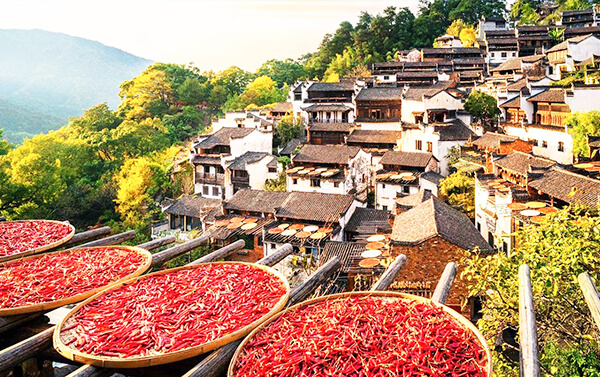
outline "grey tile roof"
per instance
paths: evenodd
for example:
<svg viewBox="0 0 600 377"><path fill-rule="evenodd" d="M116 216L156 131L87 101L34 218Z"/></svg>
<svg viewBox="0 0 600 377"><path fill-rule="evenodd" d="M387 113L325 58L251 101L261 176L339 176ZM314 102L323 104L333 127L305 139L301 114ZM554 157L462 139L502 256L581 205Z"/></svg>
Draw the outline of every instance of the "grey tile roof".
<svg viewBox="0 0 600 377"><path fill-rule="evenodd" d="M298 153L292 159L294 164L311 163L340 164L348 164L349 159L355 157L360 150L360 147L341 145L315 145L307 144L302 147Z"/></svg>
<svg viewBox="0 0 600 377"><path fill-rule="evenodd" d="M499 107L504 108L520 108L521 106L521 100L520 96L517 96L513 98L502 103Z"/></svg>
<svg viewBox="0 0 600 377"><path fill-rule="evenodd" d="M221 206L222 201L218 199L212 199L199 196L195 196L184 194L180 198L173 200L169 206L163 210L165 213L183 216L188 216L198 218L203 218L214 209Z"/></svg>
<svg viewBox="0 0 600 377"><path fill-rule="evenodd" d="M285 145L283 149L278 153L281 155L291 155L294 151L296 149L302 145L306 143L306 137L301 137L303 138L299 138L293 139Z"/></svg>
<svg viewBox="0 0 600 377"><path fill-rule="evenodd" d="M346 232L356 233L367 237L379 233L390 233L392 228L390 227L388 211L374 209L372 208L357 208L345 227Z"/></svg>
<svg viewBox="0 0 600 377"><path fill-rule="evenodd" d="M557 164L554 161L539 157L536 157L529 154L518 151L512 151L511 153L495 161L496 165L504 169L519 173L519 174L524 175L531 171L531 168L544 169Z"/></svg>
<svg viewBox="0 0 600 377"><path fill-rule="evenodd" d="M448 82L439 82L433 85L422 87L415 87L409 88L403 96L404 99L411 100L421 100L425 97L426 98L431 97L449 88L451 84Z"/></svg>
<svg viewBox="0 0 600 377"><path fill-rule="evenodd" d="M357 125L353 123L312 123L309 127L309 131L319 131L338 132L342 132L349 133L352 127Z"/></svg>
<svg viewBox="0 0 600 377"><path fill-rule="evenodd" d="M236 158L228 167L229 169L233 169L246 170L246 165L256 163L269 156L274 157L274 156L268 153L264 152L247 152L242 155Z"/></svg>
<svg viewBox="0 0 600 377"><path fill-rule="evenodd" d="M210 149L216 146L222 145L229 146L231 139L242 138L250 134L255 129L249 128L225 127L210 135L206 138L195 145L195 147L205 149Z"/></svg>
<svg viewBox="0 0 600 377"><path fill-rule="evenodd" d="M422 203L407 211L396 216L394 224L391 238L394 244L416 246L436 236L438 236L453 244L466 250L470 250L478 247L487 251L490 247L477 230L471 221L465 215L446 204L434 196Z"/></svg>
<svg viewBox="0 0 600 377"><path fill-rule="evenodd" d="M600 181L557 167L552 167L546 171L538 178L533 179L529 182L529 186L550 196L569 203L595 208L600 204Z"/></svg>
<svg viewBox="0 0 600 377"><path fill-rule="evenodd" d="M568 48L569 43L574 43L576 44L594 35L590 34L586 34L588 35L577 36L566 40L547 50L544 52L549 53L564 50Z"/></svg>
<svg viewBox="0 0 600 377"><path fill-rule="evenodd" d="M408 71L397 73L397 78L401 79L402 78L430 78L437 79L438 75L436 71L433 71L429 70L427 71Z"/></svg>
<svg viewBox="0 0 600 377"><path fill-rule="evenodd" d="M435 124L435 132L439 133L440 137L440 141L452 141L467 140L476 134L460 120L456 119L443 124Z"/></svg>
<svg viewBox="0 0 600 377"><path fill-rule="evenodd" d="M433 195L430 191L426 190L422 190L417 193L402 197L395 198L396 206L401 208L408 209L412 208L430 199Z"/></svg>
<svg viewBox="0 0 600 377"><path fill-rule="evenodd" d="M394 151L389 151L385 153L380 161L380 164L385 165L393 165L407 167L419 167L424 168L430 163L431 159L435 159L432 153L424 152L416 152Z"/></svg>
<svg viewBox="0 0 600 377"><path fill-rule="evenodd" d="M487 132L478 138L472 141L472 143L481 149L490 149L499 148L502 143L511 143L517 141L519 138L515 136L511 136L492 132Z"/></svg>
<svg viewBox="0 0 600 377"><path fill-rule="evenodd" d="M361 254L366 250L364 243L330 241L328 241L325 245L319 257L319 267L325 264L330 260L337 256L340 260L341 266L340 271L346 274L357 267L361 259L362 261Z"/></svg>
<svg viewBox="0 0 600 377"><path fill-rule="evenodd" d="M426 180L433 183L437 185L439 185L444 178L446 178L441 175L433 171L430 171L423 173L420 177L421 180Z"/></svg>
<svg viewBox="0 0 600 377"><path fill-rule="evenodd" d="M310 92L321 91L354 91L354 82L348 80L344 80L337 83L316 82L309 86L307 90Z"/></svg>
<svg viewBox="0 0 600 377"><path fill-rule="evenodd" d="M195 164L218 165L221 165L221 160L220 156L216 155L195 155L192 159L192 163Z"/></svg>
<svg viewBox="0 0 600 377"><path fill-rule="evenodd" d="M560 88L556 89L552 88L553 89L548 89L540 93L534 95L528 98L527 101L534 102L542 102L561 103L565 103L565 93L564 89Z"/></svg>
<svg viewBox="0 0 600 377"><path fill-rule="evenodd" d="M281 206L284 201L288 198L289 194L288 192L273 192L258 190L243 189L236 192L229 200L225 202L224 207L227 210L265 213L275 214L277 208Z"/></svg>
<svg viewBox="0 0 600 377"><path fill-rule="evenodd" d="M393 101L400 100L403 90L402 88L396 88L379 87L375 88L363 88L358 94L355 101Z"/></svg>
<svg viewBox="0 0 600 377"><path fill-rule="evenodd" d="M354 143L363 144L367 143L372 144L396 144L401 137L401 131L381 130L366 130L358 129L353 131L350 135L347 140L348 143Z"/></svg>

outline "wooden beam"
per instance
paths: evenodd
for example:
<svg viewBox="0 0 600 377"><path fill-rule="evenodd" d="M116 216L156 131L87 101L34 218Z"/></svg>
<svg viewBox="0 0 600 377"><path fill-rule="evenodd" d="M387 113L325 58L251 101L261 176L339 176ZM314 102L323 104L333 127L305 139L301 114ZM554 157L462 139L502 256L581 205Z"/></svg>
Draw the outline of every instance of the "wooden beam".
<svg viewBox="0 0 600 377"><path fill-rule="evenodd" d="M293 252L293 248L291 244L284 244L273 252L272 254L259 260L257 263L262 265L271 266L271 267L275 265L281 261Z"/></svg>
<svg viewBox="0 0 600 377"><path fill-rule="evenodd" d="M106 377L111 375L116 372L111 369L97 367L89 365L84 365L67 375L66 377Z"/></svg>
<svg viewBox="0 0 600 377"><path fill-rule="evenodd" d="M598 291L596 286L590 277L588 273L581 273L578 277L579 284L584 296L586 302L590 310L592 316L597 326L600 330L600 299Z"/></svg>
<svg viewBox="0 0 600 377"><path fill-rule="evenodd" d="M110 226L102 227L86 231L80 233L76 233L73 238L63 245L62 246L68 247L83 242L89 241L110 234Z"/></svg>
<svg viewBox="0 0 600 377"><path fill-rule="evenodd" d="M521 376L526 377L540 377L540 372L538 354L538 346L535 313L530 276L530 270L528 265L521 265L519 269L519 332L521 371Z"/></svg>
<svg viewBox="0 0 600 377"><path fill-rule="evenodd" d="M169 236L157 239L138 245L136 246L150 251L156 249L160 247L174 243L176 241L176 237L174 236Z"/></svg>
<svg viewBox="0 0 600 377"><path fill-rule="evenodd" d="M245 241L240 239L230 244L208 254L186 265L188 266L192 266L200 264L218 261L223 259L234 253L236 251L242 249L245 245Z"/></svg>
<svg viewBox="0 0 600 377"><path fill-rule="evenodd" d="M78 248L83 247L101 246L116 245L134 238L136 234L135 230L128 231L111 236L82 244L77 246Z"/></svg>
<svg viewBox="0 0 600 377"><path fill-rule="evenodd" d="M449 262L446 266L439 281L431 298L433 301L441 303L446 303L449 294L455 277L457 272L457 265L453 262Z"/></svg>
<svg viewBox="0 0 600 377"><path fill-rule="evenodd" d="M243 340L239 340L228 344L214 351L186 373L182 377L218 377L226 373L228 366L237 348ZM304 300L312 291L306 287L312 287L313 289L340 267L341 263L339 257L334 257L310 276L308 280L296 288L292 291L287 306L290 306L297 302ZM283 249L283 247L276 251Z"/></svg>
<svg viewBox="0 0 600 377"><path fill-rule="evenodd" d="M170 260L194 249L200 246L205 245L209 242L209 237L205 236L201 236L197 238L175 246L152 255L152 267L158 267Z"/></svg>
<svg viewBox="0 0 600 377"><path fill-rule="evenodd" d="M36 335L26 339L12 346L5 349L0 352L0 373L10 370L10 369L28 359L37 353L52 346L52 335L54 330L54 326Z"/></svg>
<svg viewBox="0 0 600 377"><path fill-rule="evenodd" d="M386 291L395 279L404 265L406 261L406 257L404 254L400 254L388 267L383 274L376 283L372 286L371 291Z"/></svg>
<svg viewBox="0 0 600 377"><path fill-rule="evenodd" d="M44 315L46 312L40 312L36 313L30 313L5 317L0 317L0 334L16 327L24 323L31 321Z"/></svg>

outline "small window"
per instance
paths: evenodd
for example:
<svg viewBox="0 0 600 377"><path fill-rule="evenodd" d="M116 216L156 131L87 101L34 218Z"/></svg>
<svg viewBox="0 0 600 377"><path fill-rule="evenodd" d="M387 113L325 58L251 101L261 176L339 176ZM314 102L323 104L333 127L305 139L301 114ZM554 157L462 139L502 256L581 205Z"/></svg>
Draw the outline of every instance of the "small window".
<svg viewBox="0 0 600 377"><path fill-rule="evenodd" d="M338 188L340 184L340 183L336 181L335 183L334 181L334 187Z"/></svg>
<svg viewBox="0 0 600 377"><path fill-rule="evenodd" d="M299 101L302 100L301 95L301 93L295 93L294 95L294 99L295 101Z"/></svg>
<svg viewBox="0 0 600 377"><path fill-rule="evenodd" d="M314 187L320 187L321 185L321 180L319 179L311 179L311 186Z"/></svg>
<svg viewBox="0 0 600 377"><path fill-rule="evenodd" d="M481 223L477 222L477 229L480 233L481 231Z"/></svg>
<svg viewBox="0 0 600 377"><path fill-rule="evenodd" d="M403 193L409 193L410 191L410 187L408 186L403 186Z"/></svg>
<svg viewBox="0 0 600 377"><path fill-rule="evenodd" d="M538 146L538 140L536 139L530 139L529 142L534 146Z"/></svg>
<svg viewBox="0 0 600 377"><path fill-rule="evenodd" d="M501 55L502 58L506 58L507 57L507 53L506 52L502 52Z"/></svg>
<svg viewBox="0 0 600 377"><path fill-rule="evenodd" d="M432 142L427 142L427 152L432 152L433 150L433 146Z"/></svg>
<svg viewBox="0 0 600 377"><path fill-rule="evenodd" d="M382 208L383 211L387 211L388 210L388 206L387 205L383 205Z"/></svg>
<svg viewBox="0 0 600 377"><path fill-rule="evenodd" d="M422 141L420 140L416 140L415 145L416 150L422 150Z"/></svg>
<svg viewBox="0 0 600 377"><path fill-rule="evenodd" d="M495 53L493 52L491 52L490 55L493 59L495 57Z"/></svg>
<svg viewBox="0 0 600 377"><path fill-rule="evenodd" d="M558 142L558 151L560 152L564 152L564 142Z"/></svg>
<svg viewBox="0 0 600 377"><path fill-rule="evenodd" d="M547 141L543 140L542 143L541 147L543 148L547 148L548 146L548 145Z"/></svg>
<svg viewBox="0 0 600 377"><path fill-rule="evenodd" d="M386 183L382 184L382 188L385 189L386 188L386 184L384 184Z"/></svg>
<svg viewBox="0 0 600 377"><path fill-rule="evenodd" d="M268 167L268 172L271 173L276 173L277 171L278 170L274 167Z"/></svg>
<svg viewBox="0 0 600 377"><path fill-rule="evenodd" d="M512 56L515 57L516 57L516 52L512 52Z"/></svg>
<svg viewBox="0 0 600 377"><path fill-rule="evenodd" d="M217 187L213 187L212 194L213 192L213 196L219 196L219 188Z"/></svg>
<svg viewBox="0 0 600 377"><path fill-rule="evenodd" d="M389 80L390 76L388 75L384 75L384 80Z"/></svg>
<svg viewBox="0 0 600 377"><path fill-rule="evenodd" d="M203 195L209 195L209 187L207 186L203 186L202 191Z"/></svg>
<svg viewBox="0 0 600 377"><path fill-rule="evenodd" d="M293 180L292 180L294 185L298 184L298 179L297 178L293 178Z"/></svg>

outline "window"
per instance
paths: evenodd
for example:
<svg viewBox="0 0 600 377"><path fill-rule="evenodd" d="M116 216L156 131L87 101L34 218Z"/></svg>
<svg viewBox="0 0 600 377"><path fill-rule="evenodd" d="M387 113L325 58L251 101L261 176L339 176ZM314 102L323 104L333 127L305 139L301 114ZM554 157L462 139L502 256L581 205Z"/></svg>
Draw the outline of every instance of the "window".
<svg viewBox="0 0 600 377"><path fill-rule="evenodd" d="M515 57L516 57L516 52L512 52L512 56Z"/></svg>
<svg viewBox="0 0 600 377"><path fill-rule="evenodd" d="M382 188L385 189L386 187L385 182L383 185L382 183Z"/></svg>
<svg viewBox="0 0 600 377"><path fill-rule="evenodd" d="M560 152L564 152L564 142L558 142L558 151Z"/></svg>
<svg viewBox="0 0 600 377"><path fill-rule="evenodd" d="M321 185L321 180L319 179L311 179L311 186L314 187L320 187Z"/></svg>
<svg viewBox="0 0 600 377"><path fill-rule="evenodd" d="M387 205L383 205L382 208L382 210L387 211L388 210L388 206Z"/></svg>
<svg viewBox="0 0 600 377"><path fill-rule="evenodd" d="M298 184L298 179L297 178L293 178L293 183L294 185Z"/></svg>
<svg viewBox="0 0 600 377"><path fill-rule="evenodd" d="M493 233L489 232L488 233L488 244L493 247L494 245L494 238Z"/></svg>
<svg viewBox="0 0 600 377"><path fill-rule="evenodd" d="M420 140L416 140L415 145L416 150L422 150L422 141Z"/></svg>
<svg viewBox="0 0 600 377"><path fill-rule="evenodd" d="M477 222L477 229L480 233L481 231L481 223Z"/></svg>
<svg viewBox="0 0 600 377"><path fill-rule="evenodd" d="M403 193L409 193L410 191L410 187L408 186L403 186Z"/></svg>
<svg viewBox="0 0 600 377"><path fill-rule="evenodd" d="M547 148L548 146L547 141L543 140L542 143L541 147L543 148Z"/></svg>
<svg viewBox="0 0 600 377"><path fill-rule="evenodd" d="M268 172L271 173L276 173L277 171L278 170L274 167L268 167Z"/></svg>
<svg viewBox="0 0 600 377"><path fill-rule="evenodd" d="M334 181L334 187L338 188L340 183L336 181L335 183Z"/></svg>
<svg viewBox="0 0 600 377"><path fill-rule="evenodd" d="M495 53L493 52L491 52L490 55L493 59L495 57Z"/></svg>
<svg viewBox="0 0 600 377"><path fill-rule="evenodd" d="M530 139L529 142L534 146L538 146L538 140L536 139Z"/></svg>
<svg viewBox="0 0 600 377"><path fill-rule="evenodd" d="M507 53L506 52L502 52L501 55L502 58L506 58L507 57Z"/></svg>
<svg viewBox="0 0 600 377"><path fill-rule="evenodd" d="M433 146L432 142L427 142L427 152L432 152L433 150Z"/></svg>
<svg viewBox="0 0 600 377"><path fill-rule="evenodd" d="M215 186L214 188L213 186L212 194L213 192L213 196L219 196L219 188Z"/></svg>
<svg viewBox="0 0 600 377"><path fill-rule="evenodd" d="M384 80L389 80L390 76L389 78L389 75L384 75Z"/></svg>
<svg viewBox="0 0 600 377"><path fill-rule="evenodd" d="M301 93L294 93L294 99L295 101L299 101L302 100L301 95Z"/></svg>
<svg viewBox="0 0 600 377"><path fill-rule="evenodd" d="M203 185L202 190L203 195L209 195L209 188L208 186L204 186Z"/></svg>

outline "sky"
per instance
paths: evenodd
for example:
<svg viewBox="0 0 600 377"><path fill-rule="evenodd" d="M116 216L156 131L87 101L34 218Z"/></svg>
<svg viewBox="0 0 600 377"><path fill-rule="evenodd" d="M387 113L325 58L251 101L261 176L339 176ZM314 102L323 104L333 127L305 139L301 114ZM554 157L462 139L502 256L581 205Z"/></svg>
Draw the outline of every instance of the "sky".
<svg viewBox="0 0 600 377"><path fill-rule="evenodd" d="M0 29L41 29L91 39L145 58L166 63L193 64L202 70L222 70L234 64L246 70L255 71L265 60L274 59L298 58L307 52L315 51L325 34L334 32L339 24L346 20L355 24L362 10L377 14L388 6L407 7L416 13L419 0L201 0L0 0Z"/></svg>

